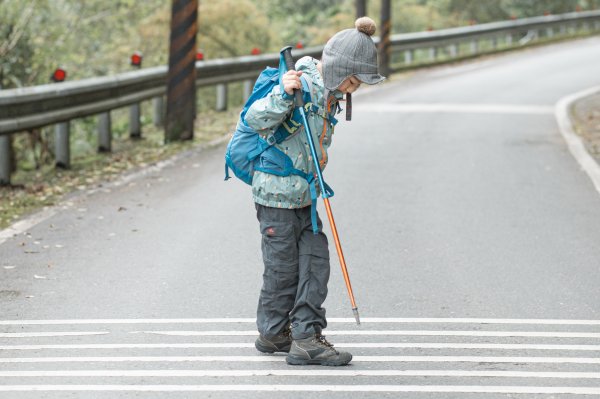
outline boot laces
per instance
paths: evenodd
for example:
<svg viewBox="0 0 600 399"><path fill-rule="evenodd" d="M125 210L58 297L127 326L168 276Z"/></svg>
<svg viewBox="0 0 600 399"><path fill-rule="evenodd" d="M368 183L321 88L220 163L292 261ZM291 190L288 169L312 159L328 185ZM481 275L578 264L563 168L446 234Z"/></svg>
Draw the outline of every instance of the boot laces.
<svg viewBox="0 0 600 399"><path fill-rule="evenodd" d="M325 336L320 334L317 334L316 337L316 341L321 344L329 348L333 349L334 345L330 343L326 340Z"/></svg>

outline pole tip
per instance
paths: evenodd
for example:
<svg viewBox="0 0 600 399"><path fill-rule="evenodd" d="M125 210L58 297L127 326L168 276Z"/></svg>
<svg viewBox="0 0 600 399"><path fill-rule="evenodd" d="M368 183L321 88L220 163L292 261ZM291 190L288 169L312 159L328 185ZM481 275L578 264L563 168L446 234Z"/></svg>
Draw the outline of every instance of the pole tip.
<svg viewBox="0 0 600 399"><path fill-rule="evenodd" d="M357 325L358 325L362 324L360 323L360 319L359 315L358 310L357 308L352 308L353 312Z"/></svg>

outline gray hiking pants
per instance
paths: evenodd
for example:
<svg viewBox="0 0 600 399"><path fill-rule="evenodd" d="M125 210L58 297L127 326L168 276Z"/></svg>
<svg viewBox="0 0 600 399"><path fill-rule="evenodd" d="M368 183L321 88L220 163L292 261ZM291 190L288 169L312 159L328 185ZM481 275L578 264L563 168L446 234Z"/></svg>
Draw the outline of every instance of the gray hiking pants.
<svg viewBox="0 0 600 399"><path fill-rule="evenodd" d="M326 235L321 232L322 226L321 219L318 220L319 234L315 235L312 230L310 207L295 209L274 208L256 204L257 213L262 237L262 250L264 266L263 285L260 294L257 312L257 325L259 333L268 337L276 335L291 323L293 339L306 338L320 332L326 327L325 310L322 305L328 293L327 285L330 273L328 243Z"/></svg>

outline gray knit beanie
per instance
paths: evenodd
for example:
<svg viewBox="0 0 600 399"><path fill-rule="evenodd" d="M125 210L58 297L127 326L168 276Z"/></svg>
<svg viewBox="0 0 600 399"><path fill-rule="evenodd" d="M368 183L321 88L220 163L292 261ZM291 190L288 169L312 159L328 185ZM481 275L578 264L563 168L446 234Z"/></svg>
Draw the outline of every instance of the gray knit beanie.
<svg viewBox="0 0 600 399"><path fill-rule="evenodd" d="M332 37L326 44L323 51L322 61L321 59L325 86L328 90L332 91L338 88L343 81L349 77L355 75L363 82L370 85L378 83L386 79L378 73L377 49L371 37L375 33L376 27L375 23L370 17L361 17L355 21L355 29L347 29L339 32Z"/></svg>

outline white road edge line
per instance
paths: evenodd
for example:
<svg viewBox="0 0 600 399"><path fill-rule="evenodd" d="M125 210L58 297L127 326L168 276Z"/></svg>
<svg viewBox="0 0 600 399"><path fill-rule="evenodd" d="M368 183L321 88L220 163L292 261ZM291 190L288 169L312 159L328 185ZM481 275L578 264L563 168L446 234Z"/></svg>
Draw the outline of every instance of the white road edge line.
<svg viewBox="0 0 600 399"><path fill-rule="evenodd" d="M540 350L573 351L600 351L600 345L537 344L497 344L475 343L407 343L385 342L350 342L348 343L336 342L335 346L342 348L408 348L431 349L484 349L519 350ZM18 350L73 349L161 349L177 348L179 349L194 348L255 348L255 343L227 342L225 343L178 343L134 344L81 344L13 345L0 345L0 350Z"/></svg>
<svg viewBox="0 0 600 399"><path fill-rule="evenodd" d="M27 325L71 325L94 324L196 324L223 323L256 323L256 318L188 318L184 319L58 319L54 320L50 319L46 320L0 320L0 325L12 325L16 326ZM379 317L361 318L361 323L422 323L475 324L529 324L552 325L600 325L600 320L556 319L519 319L473 318L409 318ZM355 318L328 318L328 323L355 323Z"/></svg>
<svg viewBox="0 0 600 399"><path fill-rule="evenodd" d="M354 370L350 371L344 370L283 370L271 369L249 370L194 370L185 369L181 370L60 370L38 371L0 371L0 377L142 377L229 377L274 376L336 377L378 376L450 377L488 377L511 378L549 378L572 379L600 379L600 372L538 372L516 371L482 371L460 370Z"/></svg>
<svg viewBox="0 0 600 399"><path fill-rule="evenodd" d="M46 220L55 215L58 211L58 206L45 209L26 218L22 220L16 222L10 226L0 231L0 245L1 245L10 238L14 236L18 235L30 229L34 226Z"/></svg>
<svg viewBox="0 0 600 399"><path fill-rule="evenodd" d="M580 99L600 92L600 86L596 86L591 88L577 92L568 96L564 97L558 101L555 107L555 116L558 123L560 132L565 140L570 151L573 156L592 181L596 189L600 194L600 166L587 151L581 138L575 133L569 111L573 103Z"/></svg>
<svg viewBox="0 0 600 399"><path fill-rule="evenodd" d="M140 356L118 357L40 357L18 358L0 358L0 363L59 363L82 362L195 362L285 362L285 356L272 356L256 355L254 356ZM521 357L515 356L511 357L503 356L353 356L353 362L460 362L493 363L550 363L600 364L600 358L560 357Z"/></svg>
<svg viewBox="0 0 600 399"><path fill-rule="evenodd" d="M441 385L9 385L0 387L0 391L6 392L19 391L134 391L153 392L224 391L282 391L291 392L295 391L310 392L432 392L488 393L567 394L595 395L600 393L600 388L592 387L548 387L526 386L463 386Z"/></svg>

